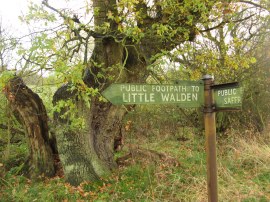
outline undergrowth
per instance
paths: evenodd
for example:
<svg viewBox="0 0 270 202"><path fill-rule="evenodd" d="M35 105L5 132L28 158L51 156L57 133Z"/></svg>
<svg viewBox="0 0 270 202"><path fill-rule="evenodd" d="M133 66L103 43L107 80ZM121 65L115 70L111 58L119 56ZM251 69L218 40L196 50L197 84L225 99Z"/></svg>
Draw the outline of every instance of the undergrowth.
<svg viewBox="0 0 270 202"><path fill-rule="evenodd" d="M146 159L131 159L128 165L121 166L115 171L111 177L97 182L83 182L79 187L74 187L69 184L65 183L63 179L57 177L43 181L33 182L22 176L14 174L14 168L2 174L0 181L0 201L112 201L207 201L206 163L206 159L204 147L204 137L195 135L191 132L185 132L186 139L181 139L177 136L165 137L145 137L140 139L132 137L126 140L126 145L120 155L125 154L129 150L128 146L131 142L134 145L138 144L142 147L163 153L174 158L179 161L179 165L174 165L162 160L157 162ZM255 135L248 137L241 132L241 136L237 131L231 131L226 137L218 137L217 147L218 157L218 192L220 201L240 201L247 202L256 201L265 202L270 201L270 149L269 134L259 135Z"/></svg>

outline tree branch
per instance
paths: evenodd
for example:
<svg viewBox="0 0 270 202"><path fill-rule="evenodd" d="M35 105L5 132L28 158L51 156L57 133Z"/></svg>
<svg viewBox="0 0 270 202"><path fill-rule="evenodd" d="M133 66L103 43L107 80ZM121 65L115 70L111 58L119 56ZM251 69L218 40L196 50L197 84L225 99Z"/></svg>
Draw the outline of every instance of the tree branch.
<svg viewBox="0 0 270 202"><path fill-rule="evenodd" d="M105 34L101 34L93 31L86 27L85 24L81 23L76 15L73 15L73 17L70 17L66 15L57 9L53 7L50 5L49 4L47 0L43 0L42 3L45 6L53 11L57 13L65 20L70 20L80 25L81 26L77 29L76 30L69 27L72 31L78 34L81 30L83 30L88 33L88 35L92 36L94 38L105 38L109 36ZM81 35L80 37L82 37Z"/></svg>
<svg viewBox="0 0 270 202"><path fill-rule="evenodd" d="M62 18L67 19L68 19L68 18L72 20L72 19L67 16L66 16L61 12L55 8L51 6L48 4L48 0L43 0L42 3L44 5L48 8L59 14Z"/></svg>
<svg viewBox="0 0 270 202"><path fill-rule="evenodd" d="M213 27L205 29L206 30L199 30L200 33L207 32L220 28L226 24L230 22L236 23L241 22L242 22L249 19L254 16L256 15L254 14L251 15L242 19L236 20L227 20L223 21L217 25Z"/></svg>
<svg viewBox="0 0 270 202"><path fill-rule="evenodd" d="M240 0L239 2L252 5L259 8L269 11L269 8L263 6L259 4L252 2L253 1Z"/></svg>

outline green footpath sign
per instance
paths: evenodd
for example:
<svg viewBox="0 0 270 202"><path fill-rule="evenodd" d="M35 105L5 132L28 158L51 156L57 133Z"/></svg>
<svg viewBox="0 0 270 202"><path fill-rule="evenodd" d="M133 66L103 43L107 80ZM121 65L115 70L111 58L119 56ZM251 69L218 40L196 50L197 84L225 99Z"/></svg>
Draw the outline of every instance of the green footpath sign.
<svg viewBox="0 0 270 202"><path fill-rule="evenodd" d="M217 109L220 108L220 109L233 108L237 108L237 109L242 107L242 101L243 89L240 87L232 87L230 88L226 88L214 89L214 95L215 105Z"/></svg>
<svg viewBox="0 0 270 202"><path fill-rule="evenodd" d="M106 89L101 93L105 98L112 103L117 105L123 104L127 105L128 104L173 104L171 103L177 104L181 107L201 107L204 102L204 86L203 81L179 81L178 84L133 84L129 83L121 84L112 84Z"/></svg>

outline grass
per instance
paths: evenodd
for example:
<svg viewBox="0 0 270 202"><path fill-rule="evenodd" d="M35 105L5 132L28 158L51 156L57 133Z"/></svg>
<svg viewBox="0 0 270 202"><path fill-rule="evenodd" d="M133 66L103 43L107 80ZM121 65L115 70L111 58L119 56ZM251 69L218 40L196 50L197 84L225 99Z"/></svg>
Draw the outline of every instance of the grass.
<svg viewBox="0 0 270 202"><path fill-rule="evenodd" d="M237 201L270 201L270 146L269 142L265 142L258 138L246 139L248 138L235 138L233 144L229 145L223 145L223 156L221 157L225 161L219 161L220 184L224 185L220 187L220 197L227 198L225 197L230 196Z"/></svg>
<svg viewBox="0 0 270 202"><path fill-rule="evenodd" d="M0 179L0 201L106 201L182 201L195 201L202 202L207 201L206 160L204 149L204 137L198 137L189 132L187 141L178 141L176 136L161 138L145 137L139 140L131 138L125 141L135 144L140 143L141 146L160 152L165 153L181 162L178 166L166 161L155 162L144 159L132 159L130 165L121 167L113 173L111 177L98 182L84 182L79 187L74 187L66 183L61 178L48 179L44 181L36 182L32 182L25 177L16 175L11 171L7 172ZM218 192L220 201L263 202L270 201L270 149L269 134L262 137L255 136L251 139L239 134L232 134L227 137L219 137L217 146L218 158ZM129 148L124 148L123 154Z"/></svg>

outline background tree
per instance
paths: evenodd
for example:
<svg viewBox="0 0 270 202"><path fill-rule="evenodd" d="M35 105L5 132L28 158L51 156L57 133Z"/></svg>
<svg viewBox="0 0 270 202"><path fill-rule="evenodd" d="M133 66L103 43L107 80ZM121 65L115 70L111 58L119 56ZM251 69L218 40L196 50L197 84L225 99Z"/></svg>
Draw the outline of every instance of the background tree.
<svg viewBox="0 0 270 202"><path fill-rule="evenodd" d="M19 125L16 121L12 114L8 104L7 101L3 95L1 95L0 98L1 105L0 110L0 114L1 124L0 122L1 138L0 145L5 146L7 147L3 153L3 161L8 159L10 155L10 146L11 142L16 141L18 141L14 137L16 133L19 133L20 135L24 135ZM1 81L3 77L3 72L11 65L11 61L12 55L14 52L15 45L16 40L15 39L12 35L8 27L3 26L2 18L0 18L0 73L1 77ZM1 90L3 86L3 83L0 84Z"/></svg>
<svg viewBox="0 0 270 202"><path fill-rule="evenodd" d="M10 32L9 34L8 28L6 28L4 27L1 19L0 20L0 72L2 72L7 69L7 66L11 59L12 51L14 49L16 42L14 36L13 38Z"/></svg>
<svg viewBox="0 0 270 202"><path fill-rule="evenodd" d="M260 5L254 4L247 6L252 2L243 2L242 4L232 3L231 4L217 3L215 8L212 9L213 15L216 20L208 23L199 25L201 35L191 42L187 42L183 44L176 49L168 56L172 64L178 68L170 70L170 77L174 79L178 77L187 79L190 78L197 79L201 78L203 74L208 73L215 75L215 83L225 83L238 81L245 89L245 93L243 113L241 113L241 118L232 113L218 113L218 131L225 131L230 126L235 125L232 123L237 123L238 127L242 125L238 122L242 119L244 119L243 123L247 123L245 117L250 117L250 113L254 115L252 119L254 124L256 121L258 126L262 124L257 109L249 102L250 94L258 83L264 83L268 80L261 76L259 72L266 72L257 60L262 60L261 56L258 58L259 47L264 46L269 30L269 13L266 8L262 8ZM258 75L255 80L251 81L252 75ZM249 115L244 113L250 111ZM264 101L261 105L266 105ZM192 117L195 114L191 113Z"/></svg>

